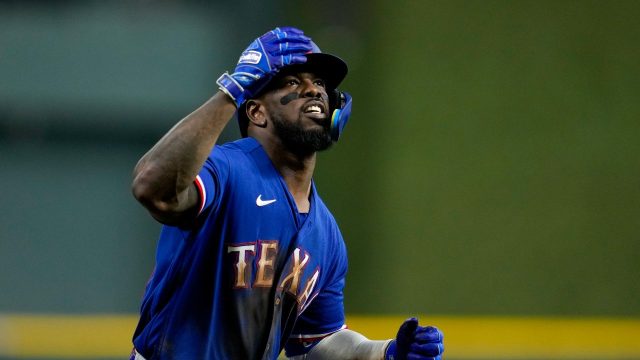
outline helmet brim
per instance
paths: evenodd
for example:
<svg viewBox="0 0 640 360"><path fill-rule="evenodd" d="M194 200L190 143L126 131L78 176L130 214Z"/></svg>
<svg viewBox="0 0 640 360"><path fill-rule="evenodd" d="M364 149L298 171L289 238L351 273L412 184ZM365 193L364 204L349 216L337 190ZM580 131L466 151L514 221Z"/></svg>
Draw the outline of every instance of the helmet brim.
<svg viewBox="0 0 640 360"><path fill-rule="evenodd" d="M328 88L336 89L344 79L348 72L347 64L340 57L325 53L310 53L305 55L308 61L302 66L322 77L325 81Z"/></svg>

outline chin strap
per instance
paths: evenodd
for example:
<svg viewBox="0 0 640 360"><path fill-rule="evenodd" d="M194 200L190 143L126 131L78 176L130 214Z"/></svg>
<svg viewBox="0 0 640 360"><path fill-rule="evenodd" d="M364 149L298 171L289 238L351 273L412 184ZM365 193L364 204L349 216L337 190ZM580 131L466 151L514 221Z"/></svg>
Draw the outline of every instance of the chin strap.
<svg viewBox="0 0 640 360"><path fill-rule="evenodd" d="M339 95L340 99L339 100L340 106L334 110L332 114L331 121L330 130L332 139L335 143L339 138L348 120L351 113L352 101L352 97L348 93L344 92L340 92Z"/></svg>

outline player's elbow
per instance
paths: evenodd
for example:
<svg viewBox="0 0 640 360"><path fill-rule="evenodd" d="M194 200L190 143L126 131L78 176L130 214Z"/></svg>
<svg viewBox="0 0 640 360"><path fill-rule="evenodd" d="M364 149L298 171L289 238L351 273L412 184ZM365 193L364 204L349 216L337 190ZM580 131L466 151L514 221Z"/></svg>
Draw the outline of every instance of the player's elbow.
<svg viewBox="0 0 640 360"><path fill-rule="evenodd" d="M141 181L137 177L132 183L131 188L132 194L136 200L142 204L151 202L152 192L151 188L147 182Z"/></svg>
<svg viewBox="0 0 640 360"><path fill-rule="evenodd" d="M147 171L134 174L134 179L131 186L131 190L134 197L140 204L144 206L153 217L158 221L164 224L171 225L178 225L184 223L192 218L194 206L189 205L189 191L177 192L174 187L169 186L170 182ZM192 203L196 202L193 199Z"/></svg>
<svg viewBox="0 0 640 360"><path fill-rule="evenodd" d="M162 199L161 193L153 177L146 172L141 172L136 174L135 175L131 187L132 194L136 200L148 209L155 212L158 211L168 211L169 205L166 201Z"/></svg>

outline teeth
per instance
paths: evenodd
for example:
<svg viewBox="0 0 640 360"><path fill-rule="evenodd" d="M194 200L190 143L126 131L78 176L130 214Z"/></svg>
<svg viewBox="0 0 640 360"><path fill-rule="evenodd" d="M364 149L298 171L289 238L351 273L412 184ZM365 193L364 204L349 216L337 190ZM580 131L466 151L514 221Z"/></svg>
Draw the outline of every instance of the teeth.
<svg viewBox="0 0 640 360"><path fill-rule="evenodd" d="M320 106L314 105L310 106L305 110L305 112L310 113L322 113L322 108L321 110Z"/></svg>

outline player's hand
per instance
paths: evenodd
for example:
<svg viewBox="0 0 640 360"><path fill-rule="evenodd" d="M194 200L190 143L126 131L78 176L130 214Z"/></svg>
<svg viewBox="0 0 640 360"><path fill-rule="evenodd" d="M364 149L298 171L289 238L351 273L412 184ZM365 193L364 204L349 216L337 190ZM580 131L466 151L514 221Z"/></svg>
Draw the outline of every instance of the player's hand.
<svg viewBox="0 0 640 360"><path fill-rule="evenodd" d="M312 51L311 38L305 36L301 30L291 27L280 27L266 33L255 40L247 47L240 57L233 74L224 73L216 82L221 90L225 93L239 106L246 100L257 94L268 82L271 77L276 74L279 69L290 64L297 64L306 62L305 54Z"/></svg>
<svg viewBox="0 0 640 360"><path fill-rule="evenodd" d="M398 332L395 340L393 340L387 349L385 356L385 360L416 360L420 359L441 360L444 350L443 339L443 335L437 328L430 326L425 327L419 326L417 318L412 318L405 321L401 326Z"/></svg>

